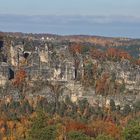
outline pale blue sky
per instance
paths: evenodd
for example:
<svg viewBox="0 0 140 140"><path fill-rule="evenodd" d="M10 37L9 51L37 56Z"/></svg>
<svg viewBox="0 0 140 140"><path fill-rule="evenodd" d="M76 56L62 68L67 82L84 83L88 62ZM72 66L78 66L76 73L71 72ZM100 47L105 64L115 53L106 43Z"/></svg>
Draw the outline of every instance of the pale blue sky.
<svg viewBox="0 0 140 140"><path fill-rule="evenodd" d="M140 0L0 0L0 14L12 14L31 15L105 15L109 16L108 15L130 16L134 16L139 17L140 9Z"/></svg>

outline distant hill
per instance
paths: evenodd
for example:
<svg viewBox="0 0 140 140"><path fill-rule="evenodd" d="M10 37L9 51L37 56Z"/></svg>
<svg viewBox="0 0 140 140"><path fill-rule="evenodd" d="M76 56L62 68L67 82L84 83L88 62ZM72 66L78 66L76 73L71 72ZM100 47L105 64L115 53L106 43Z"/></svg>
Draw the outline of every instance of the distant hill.
<svg viewBox="0 0 140 140"><path fill-rule="evenodd" d="M86 43L90 43L93 46L100 47L101 49L104 48L113 47L121 49L125 49L124 50L129 52L133 56L138 58L140 53L140 39L135 39L123 37L119 38L111 37L98 36L84 35L58 35L54 34L38 33L40 34L34 33L36 34L31 33L13 32L6 32L2 33L1 31L1 35L4 36L9 36L22 38L27 37L25 38L31 37L37 39L41 39L42 37L47 38L47 37L52 38L54 38L61 41L66 41L84 44Z"/></svg>

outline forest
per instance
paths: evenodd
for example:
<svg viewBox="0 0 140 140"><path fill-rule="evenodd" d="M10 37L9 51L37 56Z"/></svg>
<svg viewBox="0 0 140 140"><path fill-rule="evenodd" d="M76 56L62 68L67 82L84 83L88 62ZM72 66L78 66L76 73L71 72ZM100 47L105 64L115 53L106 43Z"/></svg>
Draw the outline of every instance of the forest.
<svg viewBox="0 0 140 140"><path fill-rule="evenodd" d="M0 88L0 140L140 140L140 103L139 96L140 76L139 72L140 68L139 49L139 40L133 40L93 37L88 37L80 36L74 37L50 35L51 39L42 40L42 36L46 37L48 35L42 34L39 35L14 33L8 33L4 38L4 47L0 47L0 76L5 77L6 81ZM42 54L47 55L48 60L41 62ZM12 59L17 61L17 64L12 63ZM76 100L72 100L72 97L76 97ZM1 46L3 46L3 42L1 42ZM11 48L13 49L11 53Z"/></svg>

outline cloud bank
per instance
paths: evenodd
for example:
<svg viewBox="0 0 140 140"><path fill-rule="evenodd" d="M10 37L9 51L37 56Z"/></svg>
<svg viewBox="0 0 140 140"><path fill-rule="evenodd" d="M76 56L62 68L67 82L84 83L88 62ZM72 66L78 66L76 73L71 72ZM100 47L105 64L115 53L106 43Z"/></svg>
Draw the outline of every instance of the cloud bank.
<svg viewBox="0 0 140 140"><path fill-rule="evenodd" d="M0 30L3 31L12 32L10 31L17 32L22 32L43 33L53 33L63 35L81 34L88 35L93 35L114 36L120 36L127 37L140 38L140 18L136 17L118 16L78 16L80 15L74 16L57 16L53 15L39 16L34 16L14 15L7 15L1 14L0 17Z"/></svg>

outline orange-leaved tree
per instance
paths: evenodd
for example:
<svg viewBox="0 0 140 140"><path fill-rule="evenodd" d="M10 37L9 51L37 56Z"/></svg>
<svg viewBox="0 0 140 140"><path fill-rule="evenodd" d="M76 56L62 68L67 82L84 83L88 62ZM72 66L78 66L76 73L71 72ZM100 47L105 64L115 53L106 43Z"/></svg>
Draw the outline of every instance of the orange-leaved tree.
<svg viewBox="0 0 140 140"><path fill-rule="evenodd" d="M15 77L13 81L13 84L16 86L18 86L24 82L26 77L27 77L27 74L25 70L23 69L19 69L16 73Z"/></svg>

